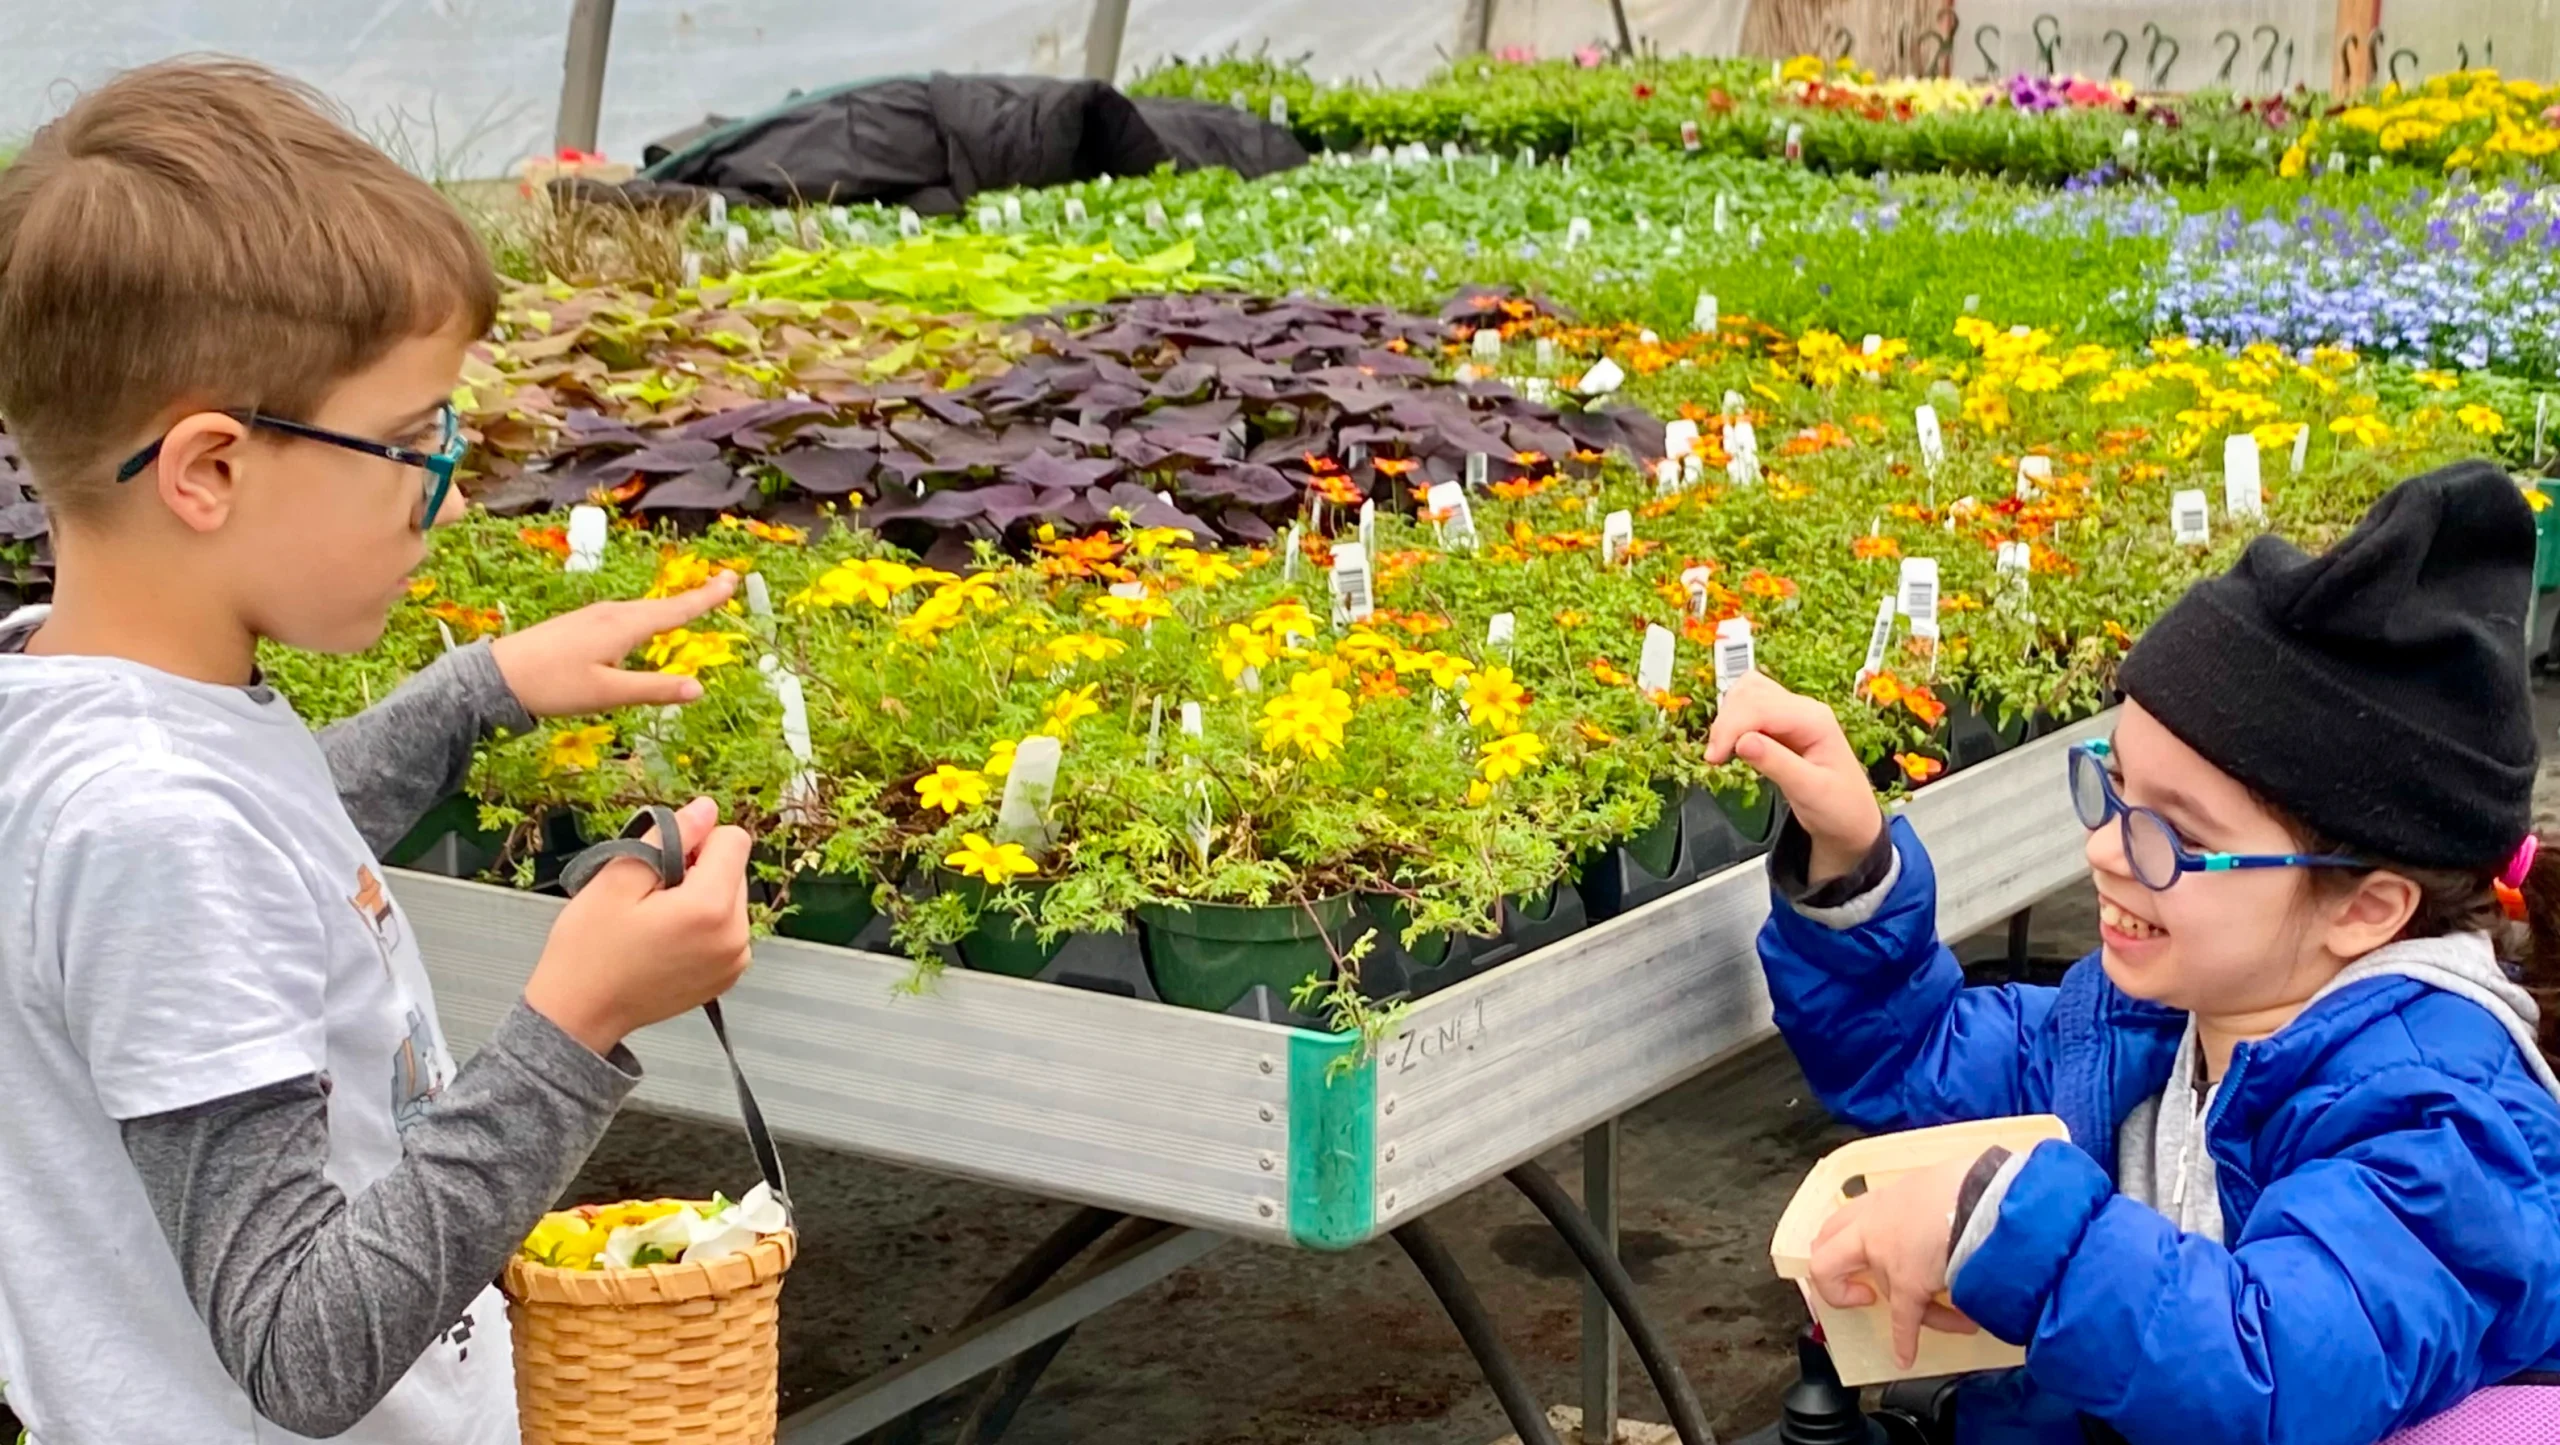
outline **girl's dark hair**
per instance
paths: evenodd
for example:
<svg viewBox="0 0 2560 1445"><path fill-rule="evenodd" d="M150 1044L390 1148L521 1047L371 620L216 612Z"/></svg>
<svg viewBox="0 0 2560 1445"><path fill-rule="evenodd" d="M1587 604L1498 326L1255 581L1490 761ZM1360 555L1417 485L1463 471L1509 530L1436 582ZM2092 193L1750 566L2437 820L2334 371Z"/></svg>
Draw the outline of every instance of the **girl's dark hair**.
<svg viewBox="0 0 2560 1445"><path fill-rule="evenodd" d="M2502 870L2424 868L2381 862L2372 865L2410 880L2419 890L2419 902L2395 942L2481 932L2489 937L2499 959L2534 1000L2539 1011L2538 1042L2547 1060L2560 1070L2560 837L2538 832L2541 846L2521 888L2527 916L2520 923L2509 918L2494 888ZM2366 875L2354 869L2308 869L2311 889L2317 894L2340 895ZM2358 850L2313 833L2270 804L2306 852L2358 854Z"/></svg>

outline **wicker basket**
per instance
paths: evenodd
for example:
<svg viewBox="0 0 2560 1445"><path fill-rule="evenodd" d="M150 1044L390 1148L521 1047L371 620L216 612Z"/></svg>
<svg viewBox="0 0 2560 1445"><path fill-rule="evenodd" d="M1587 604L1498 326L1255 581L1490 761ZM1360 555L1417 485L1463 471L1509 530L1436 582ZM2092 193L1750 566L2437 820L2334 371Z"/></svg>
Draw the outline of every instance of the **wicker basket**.
<svg viewBox="0 0 2560 1445"><path fill-rule="evenodd" d="M777 1433L778 1295L797 1246L794 1234L784 1230L740 1253L704 1263L596 1270L559 1269L517 1257L506 1270L502 1287L509 1300L522 1441L528 1445L769 1445Z"/></svg>

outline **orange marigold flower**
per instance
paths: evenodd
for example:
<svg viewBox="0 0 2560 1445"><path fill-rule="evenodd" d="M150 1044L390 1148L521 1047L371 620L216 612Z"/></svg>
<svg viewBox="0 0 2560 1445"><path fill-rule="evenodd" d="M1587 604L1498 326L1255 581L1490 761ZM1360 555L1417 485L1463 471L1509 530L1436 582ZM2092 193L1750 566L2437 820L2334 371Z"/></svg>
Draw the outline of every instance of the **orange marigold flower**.
<svg viewBox="0 0 2560 1445"><path fill-rule="evenodd" d="M593 504L601 506L617 506L640 495L647 485L646 477L635 476L625 482L612 488L596 488L591 490L589 499Z"/></svg>
<svg viewBox="0 0 2560 1445"><path fill-rule="evenodd" d="M1867 678L1860 691L1879 708L1889 708L1903 699L1904 692L1903 685L1891 671L1878 671Z"/></svg>
<svg viewBox="0 0 2560 1445"><path fill-rule="evenodd" d="M1326 500L1345 507L1356 507L1364 498L1361 489L1346 476L1337 472L1317 473L1310 478L1309 486Z"/></svg>
<svg viewBox="0 0 2560 1445"><path fill-rule="evenodd" d="M519 539L529 547L564 559L569 555L570 547L565 528L556 526L546 527L527 526L519 529Z"/></svg>
<svg viewBox="0 0 2560 1445"><path fill-rule="evenodd" d="M1554 620L1559 627L1568 630L1578 629L1586 624L1588 620L1587 614L1575 609L1564 609L1554 614Z"/></svg>
<svg viewBox="0 0 2560 1445"><path fill-rule="evenodd" d="M1792 580L1772 575L1765 570L1755 568L1746 575L1742 591L1751 596L1774 600L1794 596L1798 587Z"/></svg>
<svg viewBox="0 0 2560 1445"><path fill-rule="evenodd" d="M2133 638L2129 631L2113 620L2106 620L2102 622L2103 633L2118 644L2120 648L2128 649L2132 646Z"/></svg>
<svg viewBox="0 0 2560 1445"><path fill-rule="evenodd" d="M1895 558L1902 554L1897 538L1878 535L1854 538L1852 546L1853 554L1858 560L1873 560Z"/></svg>
<svg viewBox="0 0 2560 1445"><path fill-rule="evenodd" d="M1414 472L1422 465L1418 460L1409 458L1381 457L1373 459L1372 466L1381 474L1392 477L1401 476Z"/></svg>
<svg viewBox="0 0 2560 1445"><path fill-rule="evenodd" d="M1667 713L1675 713L1687 707L1692 701L1691 695L1672 693L1666 689L1656 689L1644 693L1646 700Z"/></svg>
<svg viewBox="0 0 2560 1445"><path fill-rule="evenodd" d="M1493 483L1488 488L1497 499L1508 502L1523 502L1547 489L1551 484L1551 479L1521 477Z"/></svg>
<svg viewBox="0 0 2560 1445"><path fill-rule="evenodd" d="M1513 453L1511 460L1518 466L1534 470L1549 465L1549 458L1542 452L1531 450L1524 450Z"/></svg>
<svg viewBox="0 0 2560 1445"><path fill-rule="evenodd" d="M1627 674L1617 668L1604 658L1594 657L1589 661L1589 667L1594 676L1602 683L1609 686L1623 686L1634 680Z"/></svg>
<svg viewBox="0 0 2560 1445"><path fill-rule="evenodd" d="M1342 471L1343 467L1341 462L1331 457L1312 453L1302 453L1302 457L1307 467L1312 473L1323 474Z"/></svg>
<svg viewBox="0 0 2560 1445"><path fill-rule="evenodd" d="M1928 688L1915 686L1904 690L1901 700L1903 707L1928 726L1935 727L1944 717L1947 710L1945 705L1934 697Z"/></svg>
<svg viewBox="0 0 2560 1445"><path fill-rule="evenodd" d="M1399 682L1395 673L1390 670L1367 674L1361 681L1360 696L1365 699L1403 698L1411 695L1409 689Z"/></svg>
<svg viewBox="0 0 2560 1445"><path fill-rule="evenodd" d="M1617 741L1616 736L1587 721L1577 721L1574 725L1576 732L1588 742L1604 745Z"/></svg>

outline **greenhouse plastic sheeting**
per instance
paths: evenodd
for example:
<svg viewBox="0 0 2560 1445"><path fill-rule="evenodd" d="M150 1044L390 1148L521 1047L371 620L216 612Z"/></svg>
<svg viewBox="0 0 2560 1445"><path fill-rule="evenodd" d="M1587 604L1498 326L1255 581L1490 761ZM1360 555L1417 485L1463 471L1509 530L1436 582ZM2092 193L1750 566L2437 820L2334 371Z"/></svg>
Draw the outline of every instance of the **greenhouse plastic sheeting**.
<svg viewBox="0 0 2560 1445"><path fill-rule="evenodd" d="M559 98L570 0L97 0L75 8L0 0L0 149L57 113L70 96L122 68L189 52L225 52L269 63L319 86L415 169L456 178L503 175L522 157L548 151ZM706 114L752 115L791 91L935 70L1080 76L1091 0L951 0L917 5L804 0L619 0L604 90L599 145L609 157L638 162L643 142L698 123ZM1132 0L1119 73L1123 80L1161 59L1267 46L1274 55L1308 54L1317 74L1417 81L1459 45L1464 0L1416 0L1399 6L1338 0ZM1606 30L1606 4L1590 7Z"/></svg>

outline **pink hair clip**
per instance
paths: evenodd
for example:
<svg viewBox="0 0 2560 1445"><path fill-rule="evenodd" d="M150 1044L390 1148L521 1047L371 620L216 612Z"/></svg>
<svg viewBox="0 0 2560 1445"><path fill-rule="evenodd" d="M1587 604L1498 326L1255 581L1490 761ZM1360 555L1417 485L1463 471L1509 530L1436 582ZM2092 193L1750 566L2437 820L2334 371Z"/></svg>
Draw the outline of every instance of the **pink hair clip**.
<svg viewBox="0 0 2560 1445"><path fill-rule="evenodd" d="M2506 916L2512 921L2525 922L2528 914L2522 888L2538 856L2541 842L2536 834L2527 833L2503 871L2493 883L2493 893Z"/></svg>

